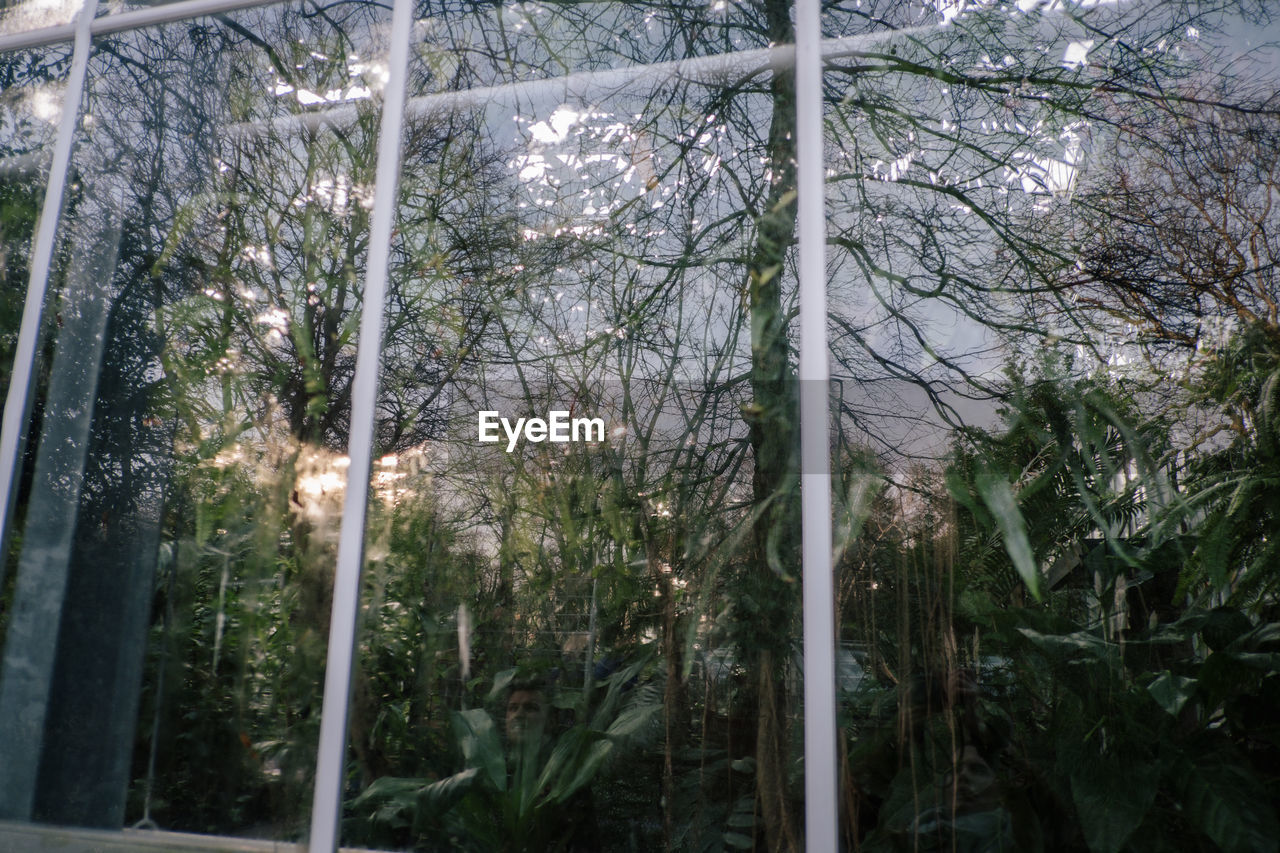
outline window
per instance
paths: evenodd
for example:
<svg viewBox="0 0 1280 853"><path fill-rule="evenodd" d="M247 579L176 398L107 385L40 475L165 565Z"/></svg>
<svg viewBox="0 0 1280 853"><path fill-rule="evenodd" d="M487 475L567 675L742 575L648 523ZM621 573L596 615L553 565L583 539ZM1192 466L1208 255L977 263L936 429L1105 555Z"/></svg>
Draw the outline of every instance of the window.
<svg viewBox="0 0 1280 853"><path fill-rule="evenodd" d="M6 502L0 628L0 831L8 843L263 849L282 843L391 849L1070 849L1270 849L1277 834L1267 710L1273 703L1276 327L1274 28L1264 10L1202 4L782 2L508 4L319 2L31 3L0 18L0 204L7 397L0 446Z"/></svg>

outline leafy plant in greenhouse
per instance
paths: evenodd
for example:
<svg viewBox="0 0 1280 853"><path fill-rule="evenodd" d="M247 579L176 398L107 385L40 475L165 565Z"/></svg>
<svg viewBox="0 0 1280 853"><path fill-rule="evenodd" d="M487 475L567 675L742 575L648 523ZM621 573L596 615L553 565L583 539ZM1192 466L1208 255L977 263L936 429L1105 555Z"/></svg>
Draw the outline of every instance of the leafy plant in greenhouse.
<svg viewBox="0 0 1280 853"><path fill-rule="evenodd" d="M587 791L606 768L621 769L625 751L653 735L660 704L658 685L638 680L650 666L644 659L614 673L600 685L603 697L584 695L575 707L584 720L556 735L545 746L533 742L522 747L506 742L491 715L482 708L452 712L450 729L466 768L437 781L389 777L378 779L348 806L350 831L375 843L401 843L410 838L418 849L458 849L484 851L565 851L574 840L571 829L584 819L594 820ZM495 693L515 674L507 671L495 681Z"/></svg>
<svg viewBox="0 0 1280 853"><path fill-rule="evenodd" d="M1222 415L1225 423L1219 432L1226 438L1217 449L1192 456L1184 477L1189 497L1183 513L1169 521L1202 531L1183 576L1181 589L1202 601L1215 596L1255 613L1269 613L1275 606L1280 574L1275 568L1280 554L1274 533L1280 520L1280 358L1274 338L1275 329L1250 326L1211 354L1195 387L1199 403Z"/></svg>
<svg viewBox="0 0 1280 853"><path fill-rule="evenodd" d="M1159 424L1136 424L1105 388L1039 384L1011 411L1013 423L977 460L965 457L951 475L950 489L963 509L957 523L966 530L958 570L959 631L973 631L975 696L957 718L962 729L979 723L1000 732L998 751L1004 755L1005 783L1027 793L1027 808L1013 817L1040 830L1046 849L1117 853L1122 850L1276 850L1277 732L1261 720L1280 687L1270 568L1249 558L1256 535L1233 509L1243 489L1262 488L1272 475L1262 438L1204 455L1189 468L1221 471L1224 457L1237 465L1234 490L1222 488L1223 476L1184 477L1175 490L1169 459L1151 462L1165 435ZM1027 601L1007 584L1014 578L1033 595ZM994 482L1004 483L1006 498L993 500Z"/></svg>
<svg viewBox="0 0 1280 853"><path fill-rule="evenodd" d="M7 393L28 275L26 256L35 229L39 197L33 186L24 181L0 180L0 393Z"/></svg>
<svg viewBox="0 0 1280 853"><path fill-rule="evenodd" d="M325 635L314 628L322 603L299 596L298 573L315 570L315 551L326 547L322 541L303 543L286 533L296 516L288 501L299 456L282 449L278 457L254 466L226 458L183 460L175 479L178 497L171 506L173 539L164 545L165 560L160 568L150 657L159 681L145 697L135 761L135 804L148 791L154 799L149 812L163 825L197 831L216 831L221 826L271 823L275 831L296 832L305 813L317 734L319 669L312 662L323 658ZM145 763L152 749L158 759L151 779Z"/></svg>

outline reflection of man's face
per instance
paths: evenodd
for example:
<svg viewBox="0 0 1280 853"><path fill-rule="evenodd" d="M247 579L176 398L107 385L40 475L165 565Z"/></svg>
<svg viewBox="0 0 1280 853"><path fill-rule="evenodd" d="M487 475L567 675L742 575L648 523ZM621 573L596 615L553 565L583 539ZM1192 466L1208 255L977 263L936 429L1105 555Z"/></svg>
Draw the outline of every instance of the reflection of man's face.
<svg viewBox="0 0 1280 853"><path fill-rule="evenodd" d="M994 785L996 779L994 771L974 746L966 746L958 757L954 771L947 774L946 783L958 811L965 811L986 807L996 798L997 790Z"/></svg>
<svg viewBox="0 0 1280 853"><path fill-rule="evenodd" d="M505 727L508 741L514 745L536 742L541 738L546 723L547 713L545 695L539 690L514 690L509 697L506 710Z"/></svg>

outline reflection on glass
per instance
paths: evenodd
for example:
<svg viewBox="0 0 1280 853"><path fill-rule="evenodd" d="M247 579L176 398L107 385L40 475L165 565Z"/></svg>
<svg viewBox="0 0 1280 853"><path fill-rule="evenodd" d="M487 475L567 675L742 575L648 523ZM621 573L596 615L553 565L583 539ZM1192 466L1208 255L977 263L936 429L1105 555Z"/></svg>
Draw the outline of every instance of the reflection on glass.
<svg viewBox="0 0 1280 853"><path fill-rule="evenodd" d="M68 24L72 21L82 5L82 0L18 0L7 5L6 9L0 10L0 35L16 33L37 29Z"/></svg>
<svg viewBox="0 0 1280 853"><path fill-rule="evenodd" d="M798 463L784 318L795 292L786 254L792 233L789 75L748 77L739 91L658 76L625 86L583 75L568 89L561 83L500 89L476 107L447 111L430 93L453 82L535 79L602 67L624 67L736 46L700 40L719 29L702 18L752 24L741 46L765 47L766 9L692 10L688 21L668 10L602 4L571 9L518 8L425 29L413 72L423 98L410 104L379 415L380 466L372 484L365 613L351 714L352 781L344 843L418 849L535 850L664 849L795 838L803 806L793 778L800 722L794 640L798 633ZM755 789L777 793L757 813Z"/></svg>
<svg viewBox="0 0 1280 853"><path fill-rule="evenodd" d="M63 81L68 65L70 51L60 46L40 51L22 51L0 55L0 102L5 106L0 123L0 399L7 395L30 269L30 253L48 176L49 160L62 108Z"/></svg>
<svg viewBox="0 0 1280 853"><path fill-rule="evenodd" d="M1258 145L1275 137L1275 26L1265 13L1213 5L938 2L924 4L858 3L827 6L825 26L832 36L859 31L854 5L871 19L925 29L877 43L854 43L827 69L828 270L838 444L835 453L840 703L846 754L840 827L849 850L1158 850L1266 846L1277 825L1268 767L1275 749L1252 750L1276 674L1258 672L1226 689L1213 688L1216 667L1263 647L1275 628L1275 572L1261 540L1274 538L1276 517L1253 496L1272 452L1263 426L1220 429L1248 407L1270 405L1275 357L1274 275L1255 276L1275 259L1275 159ZM1231 806L1211 818L1185 775L1193 767L1240 780Z"/></svg>
<svg viewBox="0 0 1280 853"><path fill-rule="evenodd" d="M1242 21L1143 3L1062 14L1045 4L863 4L826 4L831 36L924 26L906 38L854 43L828 73L827 133L836 510L844 843L870 850L1170 849L1270 845L1276 824L1267 768L1275 750L1255 744L1276 686L1271 668L1226 688L1214 668L1275 647L1271 491L1248 468L1273 464L1274 288L1274 83L1221 71L1243 58ZM791 435L789 143L782 84L764 75L701 87L675 81L596 91L584 75L557 89L513 86L472 112L417 114L419 140L448 123L460 149L406 159L400 252L420 310L441 313L435 336L405 329L384 353L384 463L375 478L362 668L353 703L349 842L429 849L797 848L796 673ZM615 40L597 6L580 14L511 8L504 18L459 24L484 82L583 70L590 55L616 65L673 57L630 31ZM603 440L552 442L556 413L604 420ZM422 49L419 78L467 79L444 41ZM434 363L441 391L429 409L405 407L399 389ZM728 4L735 21L759 35L786 18L769 4ZM1204 766L1235 802L1214 817L1187 773ZM394 444L408 411L432 426L418 445ZM1174 401L1180 420L1149 419L1149 400ZM661 32L696 35L703 9Z"/></svg>
<svg viewBox="0 0 1280 853"><path fill-rule="evenodd" d="M1276 837L1277 549L1280 363L1274 26L1261 5L853 1L823 3L825 33L840 38L824 79L833 473L843 845L852 850L1274 850ZM345 844L428 850L802 849L799 457L796 446L795 122L788 71L724 53L790 43L790 3L419 5L383 343L372 491L343 818ZM368 2L268 8L98 40L63 234L55 305L5 604L0 722L0 817L103 826L128 824L297 839L306 823L360 303L380 94L385 10ZM44 62L10 56L4 162L47 148L46 114L65 53ZM18 183L12 258L20 258L38 186Z"/></svg>
<svg viewBox="0 0 1280 853"><path fill-rule="evenodd" d="M343 492L350 391L376 149L378 73L386 10L361 4L321 20L288 6L109 36L95 42L62 239L66 258L37 445L0 684L6 818L108 828L131 824L177 830L296 839L305 831L311 795L339 506ZM342 128L289 135L271 123L316 109L299 92L331 93L357 106Z"/></svg>

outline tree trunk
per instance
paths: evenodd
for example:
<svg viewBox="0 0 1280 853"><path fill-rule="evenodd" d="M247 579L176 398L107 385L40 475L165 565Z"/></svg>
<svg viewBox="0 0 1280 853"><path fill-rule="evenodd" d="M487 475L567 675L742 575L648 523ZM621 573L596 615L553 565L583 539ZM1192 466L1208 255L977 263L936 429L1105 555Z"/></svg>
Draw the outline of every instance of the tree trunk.
<svg viewBox="0 0 1280 853"><path fill-rule="evenodd" d="M764 206L759 215L746 285L751 326L751 372L752 404L746 413L754 459L753 505L757 513L752 536L753 558L745 594L751 598L752 644L746 657L754 664L757 681L757 795L768 851L799 850L796 821L787 794L786 696L774 669L784 666L789 655L799 574L797 539L799 524L797 461L797 398L790 368L786 312L781 291L786 254L795 239L796 209L794 75L790 69L775 72L769 84L771 116L767 149L771 181ZM789 3L779 0L763 0L771 44L795 43Z"/></svg>

